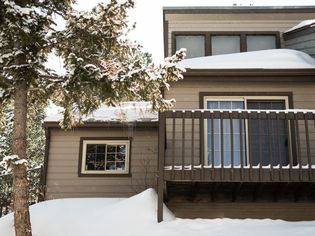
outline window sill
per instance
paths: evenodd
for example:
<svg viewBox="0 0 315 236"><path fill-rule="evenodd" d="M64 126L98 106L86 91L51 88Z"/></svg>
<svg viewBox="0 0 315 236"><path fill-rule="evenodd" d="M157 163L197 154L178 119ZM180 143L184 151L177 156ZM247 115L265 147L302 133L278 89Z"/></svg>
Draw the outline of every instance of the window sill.
<svg viewBox="0 0 315 236"><path fill-rule="evenodd" d="M132 177L131 173L118 173L120 174L106 173L102 174L98 173L94 174L88 173L80 173L79 172L78 177Z"/></svg>

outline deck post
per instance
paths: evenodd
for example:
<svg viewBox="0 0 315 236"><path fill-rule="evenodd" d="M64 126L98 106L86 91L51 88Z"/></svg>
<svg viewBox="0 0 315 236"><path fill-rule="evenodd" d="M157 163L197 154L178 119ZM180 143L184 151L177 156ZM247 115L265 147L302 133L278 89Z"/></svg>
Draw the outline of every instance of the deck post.
<svg viewBox="0 0 315 236"><path fill-rule="evenodd" d="M164 186L164 168L165 148L166 128L166 120L165 115L163 112L159 112L159 123L158 144L158 164L157 189L158 193L157 214L157 218L158 222L164 221L163 220L163 206Z"/></svg>

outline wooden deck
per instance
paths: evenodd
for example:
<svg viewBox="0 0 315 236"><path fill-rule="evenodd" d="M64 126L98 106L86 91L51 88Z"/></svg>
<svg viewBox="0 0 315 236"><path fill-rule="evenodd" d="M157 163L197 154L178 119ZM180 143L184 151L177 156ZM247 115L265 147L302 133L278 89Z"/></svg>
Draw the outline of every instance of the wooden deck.
<svg viewBox="0 0 315 236"><path fill-rule="evenodd" d="M302 186L315 183L315 111L287 110L270 111L264 110L175 110L159 113L159 160L158 183L158 221L160 222L163 218L162 210L163 198L166 194L166 187L168 182L179 183L183 182L188 183L249 183L258 184L273 183L285 186L292 183Z"/></svg>

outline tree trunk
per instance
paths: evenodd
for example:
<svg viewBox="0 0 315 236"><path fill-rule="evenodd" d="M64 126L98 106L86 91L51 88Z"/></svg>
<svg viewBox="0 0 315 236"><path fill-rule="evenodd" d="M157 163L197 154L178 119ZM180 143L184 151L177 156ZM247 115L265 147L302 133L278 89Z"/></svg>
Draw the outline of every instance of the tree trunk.
<svg viewBox="0 0 315 236"><path fill-rule="evenodd" d="M24 165L15 165L13 169L13 199L14 219L14 223L16 236L32 236L31 227L29 210L28 203L28 188L26 166ZM21 159L26 159L26 135L27 113L27 84L24 79L16 82L15 88L14 101L14 112L13 135L13 154L17 155Z"/></svg>

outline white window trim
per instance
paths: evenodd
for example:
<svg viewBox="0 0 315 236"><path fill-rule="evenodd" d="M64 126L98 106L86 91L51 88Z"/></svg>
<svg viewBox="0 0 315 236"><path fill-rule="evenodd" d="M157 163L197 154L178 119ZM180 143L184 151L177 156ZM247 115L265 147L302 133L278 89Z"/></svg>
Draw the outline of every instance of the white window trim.
<svg viewBox="0 0 315 236"><path fill-rule="evenodd" d="M82 147L82 154L81 161L82 159L81 166L81 173L84 174L105 174L103 175L110 174L129 174L130 148L130 140L116 140L112 139L114 140L83 140ZM98 144L117 145L126 145L125 164L125 170L85 170L86 160L86 154L87 144Z"/></svg>
<svg viewBox="0 0 315 236"><path fill-rule="evenodd" d="M203 100L204 108L205 109L207 109L207 101L243 101L244 103L244 108L246 111L247 107L247 100L278 100L285 101L285 109L289 109L289 98L286 96L204 96ZM204 163L209 164L208 161L208 137L207 132L208 128L207 121L205 118L204 123ZM245 148L246 152L245 157L247 162L249 161L248 158L249 149L248 144L249 143L248 136L248 123L246 119L245 126ZM289 132L289 139L291 139L291 135Z"/></svg>

